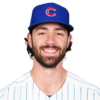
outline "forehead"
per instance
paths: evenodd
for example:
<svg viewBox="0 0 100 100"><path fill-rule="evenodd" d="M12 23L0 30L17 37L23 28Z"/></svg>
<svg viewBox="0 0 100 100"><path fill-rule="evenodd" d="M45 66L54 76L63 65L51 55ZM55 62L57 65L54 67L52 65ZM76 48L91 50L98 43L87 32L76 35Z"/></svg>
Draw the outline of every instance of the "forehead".
<svg viewBox="0 0 100 100"><path fill-rule="evenodd" d="M63 25L63 24L55 22L45 22L47 23L42 23L37 25L34 27L35 26L31 27L30 31L32 34L34 30L34 33L37 29L42 27L45 28L49 29L50 28L55 29L56 28L60 28L66 31L68 35L69 30L68 32L68 28L67 30L66 26Z"/></svg>

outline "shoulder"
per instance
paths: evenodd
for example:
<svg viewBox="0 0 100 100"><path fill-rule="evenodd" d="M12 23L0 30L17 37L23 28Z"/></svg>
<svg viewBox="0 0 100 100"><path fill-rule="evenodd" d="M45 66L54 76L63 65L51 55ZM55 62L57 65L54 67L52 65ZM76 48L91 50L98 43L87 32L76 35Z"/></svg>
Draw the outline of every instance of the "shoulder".
<svg viewBox="0 0 100 100"><path fill-rule="evenodd" d="M88 82L74 74L68 71L67 80L69 84L72 84L77 87L81 89L80 90L82 89L87 92L90 91L92 92L90 93L94 93L94 92L98 94L100 97L100 88Z"/></svg>
<svg viewBox="0 0 100 100"><path fill-rule="evenodd" d="M24 87L25 86L26 87L27 82L29 82L31 77L30 74L30 72L26 72L28 73L24 74L11 83L2 89L0 91L0 100L4 100L2 99L7 100L3 98L7 98L8 94L12 94L13 95L16 90L21 90L19 89L23 86Z"/></svg>

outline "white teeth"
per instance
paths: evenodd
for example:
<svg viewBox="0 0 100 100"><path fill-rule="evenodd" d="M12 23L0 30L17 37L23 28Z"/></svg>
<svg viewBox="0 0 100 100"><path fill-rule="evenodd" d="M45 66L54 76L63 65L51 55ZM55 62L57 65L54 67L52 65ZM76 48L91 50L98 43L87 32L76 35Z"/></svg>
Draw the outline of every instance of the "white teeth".
<svg viewBox="0 0 100 100"><path fill-rule="evenodd" d="M52 52L56 52L56 50L44 50L44 51L52 53Z"/></svg>

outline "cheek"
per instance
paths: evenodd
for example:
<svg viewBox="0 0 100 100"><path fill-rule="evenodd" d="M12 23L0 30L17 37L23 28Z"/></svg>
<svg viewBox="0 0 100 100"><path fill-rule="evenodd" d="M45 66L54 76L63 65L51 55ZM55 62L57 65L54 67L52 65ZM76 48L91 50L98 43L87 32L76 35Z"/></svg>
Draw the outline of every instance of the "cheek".
<svg viewBox="0 0 100 100"><path fill-rule="evenodd" d="M63 48L67 48L68 43L67 39L62 41L64 42L61 44L63 44Z"/></svg>
<svg viewBox="0 0 100 100"><path fill-rule="evenodd" d="M38 39L34 39L33 43L34 47L38 49L39 50L40 49L42 44L44 44Z"/></svg>

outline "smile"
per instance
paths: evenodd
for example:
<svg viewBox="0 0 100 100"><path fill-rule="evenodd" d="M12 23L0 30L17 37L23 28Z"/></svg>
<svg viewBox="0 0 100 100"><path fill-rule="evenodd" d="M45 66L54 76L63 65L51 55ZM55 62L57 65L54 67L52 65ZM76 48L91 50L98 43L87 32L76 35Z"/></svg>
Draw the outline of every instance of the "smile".
<svg viewBox="0 0 100 100"><path fill-rule="evenodd" d="M45 54L46 55L54 56L58 51L58 48L57 50L53 49L42 49L42 50Z"/></svg>

